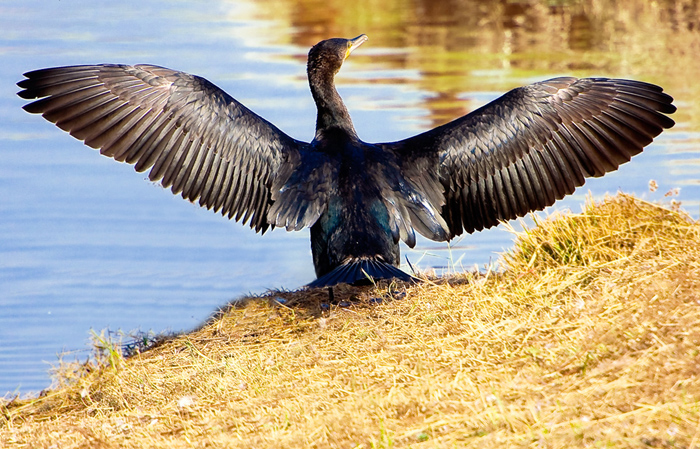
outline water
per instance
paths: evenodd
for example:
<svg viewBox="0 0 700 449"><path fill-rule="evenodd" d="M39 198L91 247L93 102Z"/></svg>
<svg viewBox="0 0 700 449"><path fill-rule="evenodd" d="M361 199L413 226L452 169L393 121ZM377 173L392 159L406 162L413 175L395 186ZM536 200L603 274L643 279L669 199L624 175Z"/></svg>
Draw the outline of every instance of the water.
<svg viewBox="0 0 700 449"><path fill-rule="evenodd" d="M0 395L36 392L50 385L49 370L63 352L65 360L86 359L91 330L182 331L197 326L222 305L246 293L260 293L273 288L296 288L314 279L307 231L292 233L276 230L263 236L171 195L128 167L103 157L38 117L24 113L15 85L23 72L42 67L98 62L153 63L202 75L297 139L311 140L316 112L305 81L305 56L309 45L324 37L369 34L370 39L345 65L338 82L360 136L368 141L389 141L407 137L479 106L517 85L571 71L560 61L590 58L589 52L538 58L507 56L540 50L546 39L531 39L535 49L519 48L518 31L513 32L504 18L499 34L473 36L446 19L448 11L423 11L419 2L377 13L377 19L358 23L357 14L331 20L320 10L317 16L294 14L294 9L313 2L209 2L203 11L201 3L152 1L133 9L118 2L92 1L88 7L72 2L24 0L0 4L0 55L0 193L0 389ZM679 107L687 107L676 115L678 125L618 172L593 180L555 208L578 211L589 189L596 197L619 190L657 199L668 189L681 186L683 205L697 217L700 178L698 93L682 82L683 74L672 75L652 64L627 65L615 61L609 65L571 69L578 75L605 70L608 75L648 78L672 88ZM421 239L416 249L402 251L423 269L456 263L468 267L487 264L511 244L512 237L501 228L469 236L448 247ZM652 177L662 186L658 194L647 193L647 184ZM489 23L491 11L467 16ZM502 17L519 17L534 13L507 10ZM316 23L333 23L329 28L318 29ZM692 63L680 68L692 74ZM403 31L407 22L414 24L410 32Z"/></svg>

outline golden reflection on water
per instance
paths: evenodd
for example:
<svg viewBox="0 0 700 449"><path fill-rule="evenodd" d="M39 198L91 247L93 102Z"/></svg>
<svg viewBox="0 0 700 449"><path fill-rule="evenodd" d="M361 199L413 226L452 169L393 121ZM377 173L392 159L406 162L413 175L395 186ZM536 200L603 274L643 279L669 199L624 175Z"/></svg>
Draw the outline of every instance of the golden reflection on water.
<svg viewBox="0 0 700 449"><path fill-rule="evenodd" d="M305 58L305 50L319 41L334 36L353 37L361 33L369 34L372 51L364 50L353 54L353 63L367 66L368 70L396 69L416 71L420 76L392 79L396 83L408 83L428 94L421 106L430 112L429 119L433 126L462 115L475 106L458 97L463 92L504 91L524 82L558 74L613 76L636 78L660 84L677 99L681 108L676 116L676 121L691 123L695 131L700 130L700 41L700 3L692 0L626 0L616 1L594 0L571 1L563 0L498 1L450 0L436 2L431 0L254 0L244 9L249 18L273 22L266 38L277 44L291 44L304 50L298 57Z"/></svg>

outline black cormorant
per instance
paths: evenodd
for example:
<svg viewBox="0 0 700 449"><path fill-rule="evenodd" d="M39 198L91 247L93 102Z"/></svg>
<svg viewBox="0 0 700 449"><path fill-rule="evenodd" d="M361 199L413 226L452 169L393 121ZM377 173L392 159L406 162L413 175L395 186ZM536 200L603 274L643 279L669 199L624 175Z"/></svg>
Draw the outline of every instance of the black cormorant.
<svg viewBox="0 0 700 449"><path fill-rule="evenodd" d="M326 39L309 50L307 70L310 88L318 110L315 137L310 143L295 140L205 79L154 65L89 65L42 69L26 73L18 96L38 100L24 106L27 111L39 114L108 157L135 165L136 171L150 170L149 177L183 197L264 232L272 225L295 231L310 226L313 259L318 279L311 286L351 283L371 277L412 279L399 268L399 240L413 248L416 231L432 240L447 241L465 231L471 233L549 206L583 184L586 176L603 176L643 150L662 130L675 124L666 114L674 113L673 99L656 85L623 79L561 77L518 88L467 115L413 137L390 143L365 143L358 137L348 112L334 86L334 78L347 56L368 38L362 34L354 39Z"/></svg>

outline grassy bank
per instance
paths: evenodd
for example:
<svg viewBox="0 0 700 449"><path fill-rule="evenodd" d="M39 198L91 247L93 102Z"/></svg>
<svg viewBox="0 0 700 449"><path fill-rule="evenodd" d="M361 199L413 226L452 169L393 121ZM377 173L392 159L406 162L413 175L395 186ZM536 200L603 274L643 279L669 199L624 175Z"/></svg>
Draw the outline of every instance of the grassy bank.
<svg viewBox="0 0 700 449"><path fill-rule="evenodd" d="M39 399L12 401L1 406L0 441L6 447L113 448L248 447L590 447L700 447L700 226L683 214L620 194L579 214L548 220L520 236L513 250L503 258L507 268L501 273L467 274L414 286L390 285L362 288L335 288L335 300L341 304L327 306L327 291L276 293L229 308L197 331L173 338L128 359L106 349L98 365L64 367L62 385Z"/></svg>

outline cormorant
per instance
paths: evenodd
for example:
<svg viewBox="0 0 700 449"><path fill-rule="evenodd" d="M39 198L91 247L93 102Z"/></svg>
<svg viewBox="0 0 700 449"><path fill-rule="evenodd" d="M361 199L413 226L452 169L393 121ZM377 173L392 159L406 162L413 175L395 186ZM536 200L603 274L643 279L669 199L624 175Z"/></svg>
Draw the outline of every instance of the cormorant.
<svg viewBox="0 0 700 449"><path fill-rule="evenodd" d="M39 114L108 157L135 165L136 171L150 170L149 177L188 200L242 222L263 233L272 225L296 231L310 226L313 259L318 278L310 287L359 282L369 277L412 279L399 268L399 239L413 248L416 231L432 240L447 241L465 231L471 233L549 206L583 184L586 176L603 176L642 151L663 129L672 127L673 99L654 84L621 79L560 77L518 88L463 117L410 138L390 143L367 143L359 139L348 112L334 86L334 77L349 54L368 39L364 34L352 39L333 38L316 44L309 52L307 69L310 88L318 110L315 137L309 144L292 138L202 77L151 65L91 65L49 68L25 73L19 97L37 100L24 106L26 111Z"/></svg>

